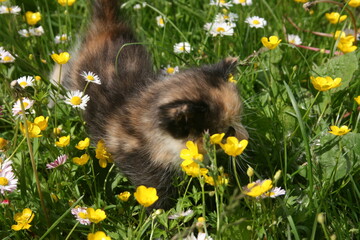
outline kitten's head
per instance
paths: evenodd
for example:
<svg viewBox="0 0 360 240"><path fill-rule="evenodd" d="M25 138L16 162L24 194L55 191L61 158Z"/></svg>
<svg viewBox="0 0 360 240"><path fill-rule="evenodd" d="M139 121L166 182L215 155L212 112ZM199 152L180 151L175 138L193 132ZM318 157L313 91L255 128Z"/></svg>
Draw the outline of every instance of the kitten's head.
<svg viewBox="0 0 360 240"><path fill-rule="evenodd" d="M236 84L228 81L229 74L232 73L237 63L237 58L226 58L218 63L211 65L207 65L199 68L189 69L165 79L165 86L168 85L167 91L161 93L158 111L160 127L171 135L174 139L187 139L195 141L201 141L204 132L208 131L210 134L221 133L226 133L226 136L234 136L240 139L247 139L249 135L241 123L242 104Z"/></svg>

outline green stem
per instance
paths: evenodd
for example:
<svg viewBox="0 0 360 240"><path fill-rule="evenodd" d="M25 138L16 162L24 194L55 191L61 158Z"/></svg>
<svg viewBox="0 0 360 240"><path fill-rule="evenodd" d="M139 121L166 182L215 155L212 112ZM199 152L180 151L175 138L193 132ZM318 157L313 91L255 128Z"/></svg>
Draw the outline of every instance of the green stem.
<svg viewBox="0 0 360 240"><path fill-rule="evenodd" d="M76 223L69 233L65 239L66 240L68 240L71 235L76 228L80 222L78 220Z"/></svg>
<svg viewBox="0 0 360 240"><path fill-rule="evenodd" d="M48 214L47 209L46 209L44 200L38 175L36 164L35 162L33 150L30 137L29 135L27 119L26 117L25 110L22 99L20 97L20 103L22 111L22 114L24 118L24 126L25 134L29 151L30 159L37 188L38 193L40 200L41 207L44 213L46 222L49 228L51 225L50 220Z"/></svg>
<svg viewBox="0 0 360 240"><path fill-rule="evenodd" d="M241 192L242 190L242 188L238 177L237 170L236 161L236 157L231 156L231 159L233 166L234 175L238 186L240 190Z"/></svg>

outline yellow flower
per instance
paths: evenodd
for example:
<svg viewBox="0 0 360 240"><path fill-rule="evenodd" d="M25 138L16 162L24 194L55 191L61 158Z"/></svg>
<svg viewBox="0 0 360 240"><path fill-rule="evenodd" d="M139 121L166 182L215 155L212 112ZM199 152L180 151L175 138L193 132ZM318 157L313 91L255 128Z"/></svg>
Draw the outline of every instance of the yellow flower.
<svg viewBox="0 0 360 240"><path fill-rule="evenodd" d="M103 140L102 139L98 141L96 149L96 156L95 156L99 161L99 163L100 167L105 168L106 168L108 162L111 163L113 162L113 160L110 153L107 152L107 147L106 149L105 144Z"/></svg>
<svg viewBox="0 0 360 240"><path fill-rule="evenodd" d="M304 3L308 2L310 0L294 0L295 2Z"/></svg>
<svg viewBox="0 0 360 240"><path fill-rule="evenodd" d="M270 36L269 38L265 37L262 37L261 40L262 44L267 48L271 50L276 48L282 40L280 39L276 36Z"/></svg>
<svg viewBox="0 0 360 240"><path fill-rule="evenodd" d="M59 147L64 147L68 145L69 145L70 141L70 135L66 136L63 136L59 138L59 141L55 142L55 145Z"/></svg>
<svg viewBox="0 0 360 240"><path fill-rule="evenodd" d="M59 54L57 54L55 53L51 55L51 57L56 63L61 64L66 64L69 60L71 58L69 53L67 52L63 52Z"/></svg>
<svg viewBox="0 0 360 240"><path fill-rule="evenodd" d="M244 150L248 144L248 141L246 140L241 140L239 143L239 140L235 137L228 137L225 144L220 144L221 147L225 152L227 154L234 157L240 155Z"/></svg>
<svg viewBox="0 0 360 240"><path fill-rule="evenodd" d="M198 177L207 174L208 170L209 169L203 168L201 168L199 164L190 159L186 159L181 163L181 167L185 172L188 175L194 177Z"/></svg>
<svg viewBox="0 0 360 240"><path fill-rule="evenodd" d="M41 129L39 130L44 130L46 129L48 125L48 121L49 117L39 116L40 117L36 117L34 120L34 123Z"/></svg>
<svg viewBox="0 0 360 240"><path fill-rule="evenodd" d="M65 5L72 6L75 2L77 0L58 0L58 3L63 6L67 6Z"/></svg>
<svg viewBox="0 0 360 240"><path fill-rule="evenodd" d="M42 133L41 132L41 130L39 126L38 125L27 120L27 130L30 138L37 138L43 136L38 134ZM24 126L20 122L20 129L25 136L26 136L26 131Z"/></svg>
<svg viewBox="0 0 360 240"><path fill-rule="evenodd" d="M355 8L360 6L360 0L350 0L348 3L348 5Z"/></svg>
<svg viewBox="0 0 360 240"><path fill-rule="evenodd" d="M252 167L248 167L247 172L248 177L250 177L251 178L254 174L254 169Z"/></svg>
<svg viewBox="0 0 360 240"><path fill-rule="evenodd" d="M315 77L317 78L310 76L311 82L316 90L321 91L326 91L330 89L335 88L339 86L342 80L341 78L337 78L333 79L330 77L329 76L325 77Z"/></svg>
<svg viewBox="0 0 360 240"><path fill-rule="evenodd" d="M129 198L131 195L131 193L127 191L123 192L118 195L118 198L122 201L127 202Z"/></svg>
<svg viewBox="0 0 360 240"><path fill-rule="evenodd" d="M354 100L358 103L356 104L360 105L360 95L354 98Z"/></svg>
<svg viewBox="0 0 360 240"><path fill-rule="evenodd" d="M36 76L33 78L37 81L40 81L41 79L41 77L37 75L38 76Z"/></svg>
<svg viewBox="0 0 360 240"><path fill-rule="evenodd" d="M99 223L99 222L104 220L107 217L105 211L104 211L100 209L96 209L96 210L93 208L87 208L86 211L86 213L79 213L79 216L84 219L89 219L91 223L92 222L95 223Z"/></svg>
<svg viewBox="0 0 360 240"><path fill-rule="evenodd" d="M0 137L0 152L5 149L6 145L7 147L8 141L6 139Z"/></svg>
<svg viewBox="0 0 360 240"><path fill-rule="evenodd" d="M213 144L221 144L221 142L223 138L225 135L225 133L220 133L222 134L214 134L211 136L210 137L210 143Z"/></svg>
<svg viewBox="0 0 360 240"><path fill-rule="evenodd" d="M350 35L345 37L340 37L340 39L338 43L337 48L344 53L347 53L355 51L357 48L358 47L353 45L355 41L355 40L354 36Z"/></svg>
<svg viewBox="0 0 360 240"><path fill-rule="evenodd" d="M273 186L271 180L267 179L267 180L253 182L248 184L245 189L245 194L252 197L258 197L264 194L270 190L271 190Z"/></svg>
<svg viewBox="0 0 360 240"><path fill-rule="evenodd" d="M111 238L105 234L105 233L101 231L97 231L96 233L90 233L88 234L88 238L86 239L91 240L111 240Z"/></svg>
<svg viewBox="0 0 360 240"><path fill-rule="evenodd" d="M90 157L88 154L83 154L80 158L78 157L74 157L72 160L74 163L81 166L86 164L88 161Z"/></svg>
<svg viewBox="0 0 360 240"><path fill-rule="evenodd" d="M237 82L234 78L232 74L229 74L228 79L228 81L233 83L237 83Z"/></svg>
<svg viewBox="0 0 360 240"><path fill-rule="evenodd" d="M89 146L90 142L90 140L87 136L84 140L80 141L79 142L75 147L80 150L84 150L85 149Z"/></svg>
<svg viewBox="0 0 360 240"><path fill-rule="evenodd" d="M346 134L352 130L348 128L348 127L344 125L340 127L340 128L336 126L330 126L331 131L328 132L334 135L341 136Z"/></svg>
<svg viewBox="0 0 360 240"><path fill-rule="evenodd" d="M347 15L341 15L337 12L332 12L330 13L326 13L325 15L328 21L332 24L336 24L344 21L347 17Z"/></svg>
<svg viewBox="0 0 360 240"><path fill-rule="evenodd" d="M41 15L40 12L34 12L36 13L29 11L28 10L25 14L25 16L26 20L29 25L34 25L38 23L41 19Z"/></svg>
<svg viewBox="0 0 360 240"><path fill-rule="evenodd" d="M229 179L227 177L219 175L217 178L217 181L215 181L213 177L206 175L204 175L205 181L207 183L212 186L219 185L226 185L224 186L228 185Z"/></svg>
<svg viewBox="0 0 360 240"><path fill-rule="evenodd" d="M25 229L29 229L31 226L29 223L33 220L34 216L34 215L31 209L27 208L25 208L21 213L17 213L14 215L14 219L17 223L16 225L12 225L11 229L17 231Z"/></svg>
<svg viewBox="0 0 360 240"><path fill-rule="evenodd" d="M158 200L157 192L155 188L151 187L148 188L142 185L140 186L138 186L135 193L134 192L134 196L138 202L140 204L145 207L149 207L150 206Z"/></svg>
<svg viewBox="0 0 360 240"><path fill-rule="evenodd" d="M198 153L198 148L196 144L192 141L187 141L186 145L187 149L183 149L180 154L180 157L185 160L197 160L202 161L203 159L203 155Z"/></svg>

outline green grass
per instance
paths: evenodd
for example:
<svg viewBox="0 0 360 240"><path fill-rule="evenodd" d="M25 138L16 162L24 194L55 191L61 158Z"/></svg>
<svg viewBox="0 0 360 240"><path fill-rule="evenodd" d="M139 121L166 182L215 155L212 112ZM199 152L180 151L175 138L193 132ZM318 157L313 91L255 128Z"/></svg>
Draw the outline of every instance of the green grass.
<svg viewBox="0 0 360 240"><path fill-rule="evenodd" d="M180 196L175 207L167 212L159 211L148 214L134 198L135 187L111 164L101 169L95 156L95 143L86 150L77 150L74 145L88 136L80 112L67 105L60 99L56 99L56 108L47 107L51 91L65 94L65 90L50 84L49 74L55 64L50 57L52 52L70 51L76 40L77 35L87 28L90 7L88 1L78 0L73 6L63 7L54 0L21 1L9 0L3 4L18 5L23 9L19 15L0 14L0 45L17 57L14 63L0 64L0 104L2 108L0 119L0 136L9 142L3 151L2 159L10 158L13 162L13 169L19 182L15 191L0 196L0 200L10 200L10 205L0 204L0 239L86 239L89 232L103 231L113 239L183 239L192 232L205 231L214 239L335 239L355 239L359 238L360 192L358 184L360 177L360 160L359 106L354 100L360 93L359 50L336 57L336 42L333 38L316 35L310 32L332 33L339 29L355 29L349 17L346 21L335 25L329 24L324 15L332 11L343 11L336 5L325 1L314 6L312 14L303 10L302 5L292 0L276 1L254 0L251 6L235 5L228 10L239 15L233 36L215 37L209 36L202 26L224 9L209 5L209 1L148 1L149 5L138 10L132 8L139 1L129 1L124 7L141 41L153 55L154 68L158 70L168 65L182 68L216 62L228 56L239 57L240 62L235 75L244 103L243 122L250 134L249 144L237 162L238 168L234 171L231 158L221 152L216 155L210 143L205 158L216 167L208 167L213 176L223 173L229 174L229 184L214 187L204 183L204 179L187 177L174 181ZM40 138L26 138L19 129L22 118L12 116L11 108L21 95L35 100L33 111L25 116L31 122L38 116L49 116L49 125ZM286 190L286 195L275 198L255 199L242 194L237 184L236 176L242 186L258 179L272 179L279 169L282 174L276 185ZM79 223L69 211L77 205L105 210L107 217L103 221L86 226ZM36 26L42 25L46 33L39 37L21 38L17 31L28 27L23 17L26 11L41 11L42 19ZM339 87L320 93L311 85L310 76L326 76L343 78ZM10 227L15 224L14 215L28 207L35 213L29 230L14 231ZM42 77L34 86L19 90L9 87L12 81L26 75ZM287 43L285 34L299 34L304 46L330 50L330 54L295 47ZM283 41L275 50L262 49L260 38L276 35ZM54 144L57 139L52 130L60 125L62 129L61 136L71 135L70 145L61 149ZM251 28L244 22L247 16L261 16L269 23L262 29ZM191 54L173 54L174 43L188 41L193 47ZM334 136L328 132L331 125L347 125L352 131L344 136ZM70 156L65 165L49 170L45 166L62 154ZM78 166L70 160L87 152L91 157L85 166ZM60 44L54 44L54 37L61 33L71 34L71 41ZM167 216L193 209L192 215L172 220ZM132 192L128 202L118 200L117 195L125 191ZM164 29L157 26L155 18L160 15L167 19ZM256 172L249 180L246 171L250 165ZM198 217L205 217L206 227L199 226ZM287 17L304 30L298 33ZM356 18L359 9L348 7ZM324 221L318 221L319 214L326 217Z"/></svg>

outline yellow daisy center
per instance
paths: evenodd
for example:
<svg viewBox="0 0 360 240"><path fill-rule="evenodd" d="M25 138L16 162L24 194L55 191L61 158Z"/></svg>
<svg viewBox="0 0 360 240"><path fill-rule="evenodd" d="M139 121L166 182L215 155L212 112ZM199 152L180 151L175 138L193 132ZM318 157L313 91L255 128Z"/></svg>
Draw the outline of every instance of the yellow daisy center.
<svg viewBox="0 0 360 240"><path fill-rule="evenodd" d="M19 85L22 86L27 86L28 85L26 81L22 81L24 82L20 82Z"/></svg>
<svg viewBox="0 0 360 240"><path fill-rule="evenodd" d="M79 96L75 96L71 98L70 103L74 105L80 105L82 101L82 100Z"/></svg>
<svg viewBox="0 0 360 240"><path fill-rule="evenodd" d="M225 0L221 0L218 2L222 3L225 3Z"/></svg>
<svg viewBox="0 0 360 240"><path fill-rule="evenodd" d="M245 0L240 0L240 3L245 3L247 1Z"/></svg>
<svg viewBox="0 0 360 240"><path fill-rule="evenodd" d="M67 36L61 36L60 39L62 41L66 41L67 40Z"/></svg>
<svg viewBox="0 0 360 240"><path fill-rule="evenodd" d="M91 75L87 75L86 77L89 81L93 81L94 79L95 78Z"/></svg>
<svg viewBox="0 0 360 240"><path fill-rule="evenodd" d="M184 47L180 47L179 49L180 51L184 51L186 49Z"/></svg>
<svg viewBox="0 0 360 240"><path fill-rule="evenodd" d="M11 61L13 59L9 56L6 56L2 59L7 62L7 61Z"/></svg>
<svg viewBox="0 0 360 240"><path fill-rule="evenodd" d="M163 18L161 18L158 20L160 25L163 25L164 23L164 22Z"/></svg>
<svg viewBox="0 0 360 240"><path fill-rule="evenodd" d="M166 70L168 74L173 74L175 70L173 67L168 67L167 70Z"/></svg>
<svg viewBox="0 0 360 240"><path fill-rule="evenodd" d="M30 103L24 102L23 103L23 107L26 108L29 104Z"/></svg>
<svg viewBox="0 0 360 240"><path fill-rule="evenodd" d="M224 15L223 18L227 20L228 18L229 20L229 16L228 15Z"/></svg>
<svg viewBox="0 0 360 240"><path fill-rule="evenodd" d="M260 21L258 20L253 20L253 22L252 23L256 25L260 24Z"/></svg>
<svg viewBox="0 0 360 240"><path fill-rule="evenodd" d="M7 186L9 182L8 179L4 177L0 177L0 185L5 186Z"/></svg>
<svg viewBox="0 0 360 240"><path fill-rule="evenodd" d="M215 30L218 32L225 32L225 29L221 27L219 27Z"/></svg>

